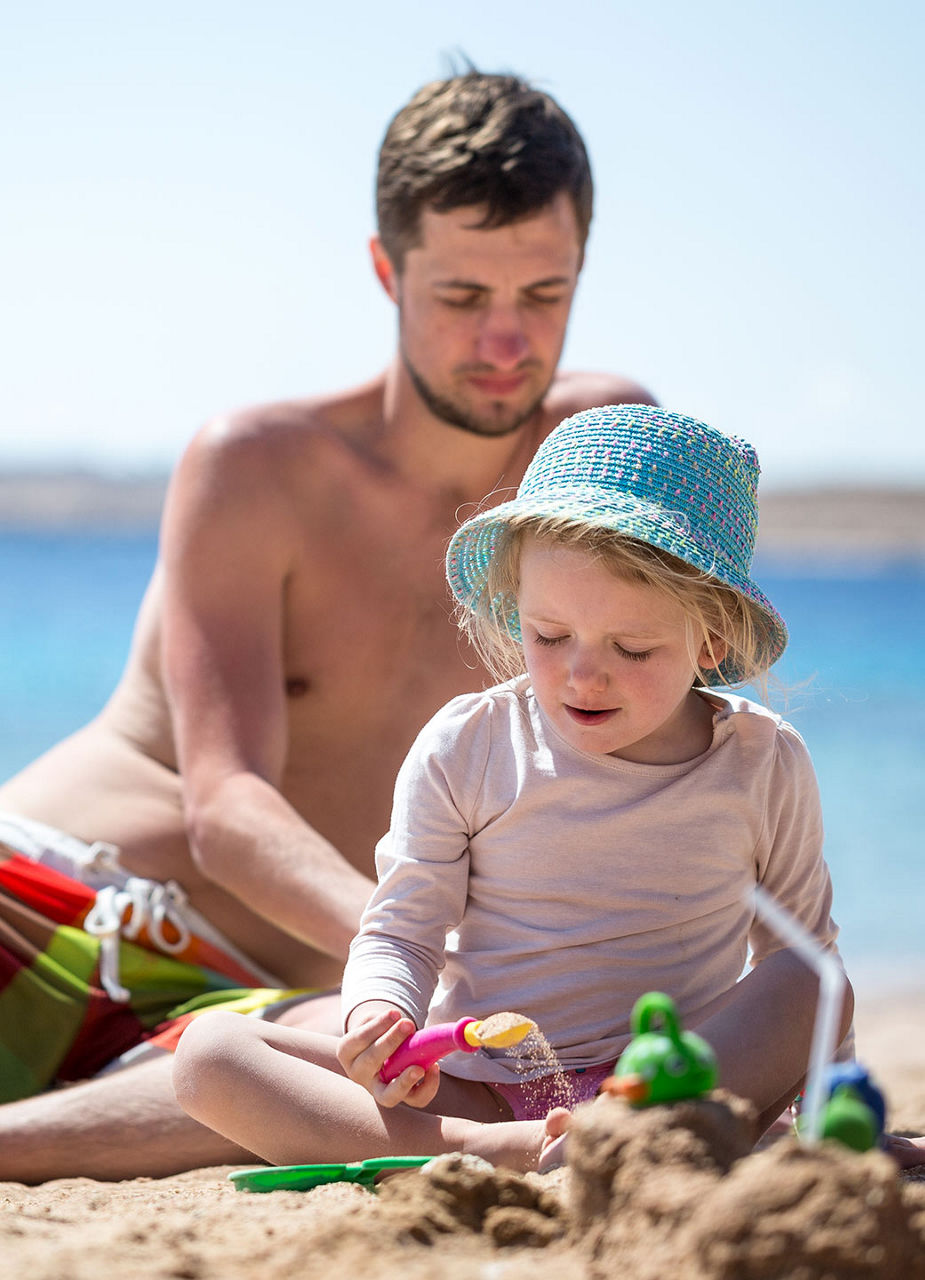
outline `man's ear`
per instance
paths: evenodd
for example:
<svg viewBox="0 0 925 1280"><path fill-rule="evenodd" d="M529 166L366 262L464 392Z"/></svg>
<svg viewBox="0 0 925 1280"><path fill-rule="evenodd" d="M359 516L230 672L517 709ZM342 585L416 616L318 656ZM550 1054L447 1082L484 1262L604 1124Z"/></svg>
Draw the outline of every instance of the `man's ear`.
<svg viewBox="0 0 925 1280"><path fill-rule="evenodd" d="M371 237L369 245L374 271L381 285L392 301L398 303L398 290L397 286L398 276L393 264L382 244L380 237L376 234Z"/></svg>

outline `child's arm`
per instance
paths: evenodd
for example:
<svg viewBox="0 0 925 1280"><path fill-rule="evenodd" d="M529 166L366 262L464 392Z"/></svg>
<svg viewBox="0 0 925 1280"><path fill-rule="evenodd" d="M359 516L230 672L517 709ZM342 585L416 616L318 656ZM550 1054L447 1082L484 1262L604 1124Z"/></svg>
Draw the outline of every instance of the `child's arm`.
<svg viewBox="0 0 925 1280"><path fill-rule="evenodd" d="M426 1069L413 1064L387 1084L382 1081L380 1071L384 1063L416 1029L414 1022L393 1005L383 1001L367 1001L353 1010L347 1020L347 1031L337 1044L337 1058L348 1077L368 1090L380 1106L393 1107L402 1101L423 1109L433 1100L440 1083L440 1071L437 1063Z"/></svg>
<svg viewBox="0 0 925 1280"><path fill-rule="evenodd" d="M799 1091L808 1065L818 994L817 974L761 919L754 919L749 935L753 967L745 977L701 1012L696 1029L713 1045L720 1062L720 1084L755 1102L765 1128ZM756 851L756 880L817 939L820 948L836 953L837 930L831 918L832 885L822 851L823 831L818 787L809 754L798 734L789 726L779 726L767 778L767 800L764 829ZM847 983L840 1025L842 1038L850 1031L854 995Z"/></svg>
<svg viewBox="0 0 925 1280"><path fill-rule="evenodd" d="M354 938L342 982L342 1005L346 1024L354 1026L353 1011L361 1005L375 1003L401 1010L419 1027L424 1026L437 980L446 963L446 934L461 922L468 900L470 819L482 774L482 761L487 749L466 699L457 699L438 713L419 735L401 768L396 783L390 830L376 849L378 885L367 906L358 935Z"/></svg>
<svg viewBox="0 0 925 1280"><path fill-rule="evenodd" d="M829 869L823 857L823 820L818 785L810 756L801 738L789 725L780 725L776 737L776 748L768 773L765 824L756 853L757 879L764 889L816 939L821 949L837 954L836 940L838 929L831 917L833 892ZM748 937L756 965L786 945L768 921L755 917Z"/></svg>

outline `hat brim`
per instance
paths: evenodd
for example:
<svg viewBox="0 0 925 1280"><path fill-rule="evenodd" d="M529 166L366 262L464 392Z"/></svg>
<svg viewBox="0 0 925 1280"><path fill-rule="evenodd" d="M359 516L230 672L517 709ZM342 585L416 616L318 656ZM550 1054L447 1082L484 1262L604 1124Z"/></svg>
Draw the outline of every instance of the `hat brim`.
<svg viewBox="0 0 925 1280"><path fill-rule="evenodd" d="M488 568L503 530L516 517L575 519L582 524L609 529L655 547L687 563L715 581L740 593L756 606L765 625L758 639L761 664L769 668L782 654L788 642L786 623L756 583L704 543L702 528L695 539L682 512L675 512L626 493L603 492L595 485L580 485L558 490L553 497L523 495L474 516L459 528L450 541L446 562L448 579L455 598L470 609L483 594L487 580ZM709 685L739 684L744 676L731 659L703 675ZM512 604L504 620L513 637L520 640L520 627L516 609Z"/></svg>

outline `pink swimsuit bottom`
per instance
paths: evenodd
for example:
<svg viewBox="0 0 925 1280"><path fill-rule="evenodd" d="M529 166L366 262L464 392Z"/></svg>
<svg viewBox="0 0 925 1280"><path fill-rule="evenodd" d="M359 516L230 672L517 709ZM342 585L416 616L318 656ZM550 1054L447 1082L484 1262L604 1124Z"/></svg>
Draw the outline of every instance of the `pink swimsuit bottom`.
<svg viewBox="0 0 925 1280"><path fill-rule="evenodd" d="M560 1072L519 1084L490 1083L489 1087L509 1104L516 1120L529 1120L544 1119L553 1108L562 1107L571 1110L580 1103L592 1100L597 1095L600 1085L614 1071L615 1061L590 1067Z"/></svg>

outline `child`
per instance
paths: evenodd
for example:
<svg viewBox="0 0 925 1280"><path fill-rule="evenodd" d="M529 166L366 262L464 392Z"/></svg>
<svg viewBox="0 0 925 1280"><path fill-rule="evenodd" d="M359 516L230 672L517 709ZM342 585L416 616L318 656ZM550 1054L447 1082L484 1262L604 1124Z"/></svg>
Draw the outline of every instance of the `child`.
<svg viewBox="0 0 925 1280"><path fill-rule="evenodd" d="M219 1013L204 1014L183 1034L174 1071L178 1097L190 1114L272 1163L350 1161L374 1156L469 1151L518 1170L544 1166L568 1119L555 1105L564 1086L572 1103L591 1098L628 1041L630 1009L640 993L661 989L718 1053L721 1084L754 1102L764 1127L793 1099L805 1071L815 1010L816 979L754 916L747 889L758 880L831 952L836 948L817 788L807 752L797 732L762 707L727 691L733 683L761 681L787 644L783 620L749 577L756 527L757 459L751 447L675 412L627 405L586 411L563 422L542 445L513 500L480 513L459 528L448 549L447 570L465 631L504 684L454 699L424 727L398 775L391 828L377 849L378 880L342 980L346 1034L341 1040ZM426 1070L414 1065L385 1085L378 1070L416 1026L511 1010L535 1020L565 1073L507 1049L453 1055ZM842 1035L851 1024L850 992L843 1012ZM752 967L739 981L750 947Z"/></svg>

